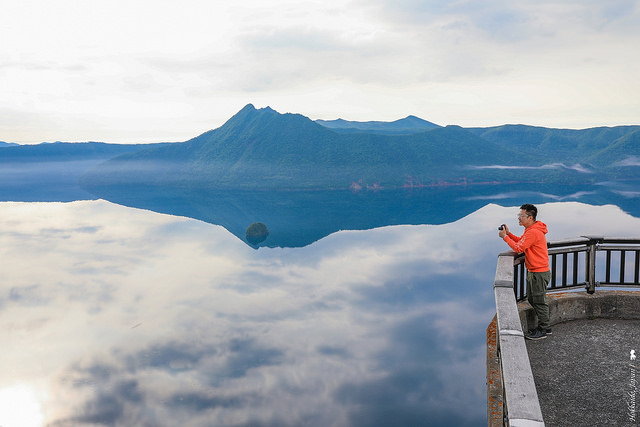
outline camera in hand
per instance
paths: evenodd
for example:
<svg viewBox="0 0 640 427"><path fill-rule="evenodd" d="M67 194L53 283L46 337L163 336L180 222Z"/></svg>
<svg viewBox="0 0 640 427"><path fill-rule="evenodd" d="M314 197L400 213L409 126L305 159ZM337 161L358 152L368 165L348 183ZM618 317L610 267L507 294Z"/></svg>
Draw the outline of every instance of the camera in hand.
<svg viewBox="0 0 640 427"><path fill-rule="evenodd" d="M506 224L503 224L499 226L498 229L500 231L502 231L504 229L505 225Z"/></svg>

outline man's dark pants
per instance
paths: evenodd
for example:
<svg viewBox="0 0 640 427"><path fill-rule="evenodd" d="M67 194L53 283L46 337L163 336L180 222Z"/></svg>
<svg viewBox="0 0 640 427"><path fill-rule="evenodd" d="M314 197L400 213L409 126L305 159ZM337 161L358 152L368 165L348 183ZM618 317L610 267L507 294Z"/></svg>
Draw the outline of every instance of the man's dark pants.
<svg viewBox="0 0 640 427"><path fill-rule="evenodd" d="M551 278L550 270L545 272L527 272L527 299L528 301L534 309L538 319L538 327L544 330L549 327L549 307L546 300L546 293L547 285Z"/></svg>

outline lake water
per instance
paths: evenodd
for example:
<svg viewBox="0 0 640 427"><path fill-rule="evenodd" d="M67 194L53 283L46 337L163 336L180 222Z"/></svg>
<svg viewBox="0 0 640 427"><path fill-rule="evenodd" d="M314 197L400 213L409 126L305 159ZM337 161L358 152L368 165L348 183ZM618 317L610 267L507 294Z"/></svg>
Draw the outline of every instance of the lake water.
<svg viewBox="0 0 640 427"><path fill-rule="evenodd" d="M338 231L302 247L251 247L221 226L202 221L94 200L65 203L0 202L0 314L3 370L0 374L0 426L167 425L202 426L442 426L486 425L485 331L495 312L492 285L498 253L509 249L497 236L496 225L506 222L517 235L517 205L486 204L452 222L436 225L395 225L357 231ZM590 234L613 236L640 236L640 220L614 205L595 206L574 202L539 204L540 219L548 224L550 241Z"/></svg>

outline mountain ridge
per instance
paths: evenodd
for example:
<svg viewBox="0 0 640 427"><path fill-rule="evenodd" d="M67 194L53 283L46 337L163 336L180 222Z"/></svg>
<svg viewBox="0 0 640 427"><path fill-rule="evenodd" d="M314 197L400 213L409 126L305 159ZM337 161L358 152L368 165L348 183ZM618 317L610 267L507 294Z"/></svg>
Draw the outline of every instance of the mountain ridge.
<svg viewBox="0 0 640 427"><path fill-rule="evenodd" d="M454 157L462 161L464 154L473 151L476 157L488 160L497 156L505 160L504 151L497 144L483 140L458 126L437 127L430 131L416 134L394 136L371 133L340 134L298 114L280 114L271 109L256 109L250 103L222 126L183 143L148 149L116 158L106 163L101 178L96 179L97 169L88 175L84 183L93 184L110 182L161 185L200 185L234 189L300 189L345 188L355 185L386 187L402 187L411 179L411 185L427 185L439 179L459 179L457 175L451 173L451 165L444 165L445 161ZM155 162L166 162L169 158L173 161L154 174L146 174L139 165L146 167ZM109 168L117 168L117 173L108 173Z"/></svg>
<svg viewBox="0 0 640 427"><path fill-rule="evenodd" d="M545 128L525 125L505 125L486 128L468 128L452 125L398 135L389 134L384 122L344 122L345 127L360 123L368 125L354 131L342 132L295 113L282 114L269 107L257 109L249 103L221 126L179 143L138 144L124 145L92 142L5 146L0 151L0 164L6 165L5 180L9 180L19 164L47 162L47 186L58 168L66 177L65 186L74 175L80 177L79 184L85 189L115 185L144 185L231 190L300 190L405 188L490 183L538 182L567 184L617 180L640 180L640 126L601 127L578 130ZM391 128L410 119L419 124L429 123L412 115L394 122L386 122Z"/></svg>
<svg viewBox="0 0 640 427"><path fill-rule="evenodd" d="M314 121L325 127L341 133L359 133L374 132L391 135L404 135L423 132L437 128L442 126L427 121L413 115L410 115L404 118L390 122L376 121L348 121L340 118L335 120L325 120L319 119Z"/></svg>
<svg viewBox="0 0 640 427"><path fill-rule="evenodd" d="M141 184L158 186L167 185L241 190L298 189L394 188L480 182L550 182L567 183L611 177L637 178L637 171L629 169L621 172L615 165L626 157L640 155L637 142L640 127L616 128L594 128L581 131L548 129L521 125L507 125L490 128L463 128L459 126L437 126L422 132L399 135L391 135L376 131L382 122L363 122L377 125L354 132L339 132L299 114L289 113L282 114L268 107L258 109L250 103L221 126L184 142L151 147L114 158L88 172L81 180L85 186ZM588 162L589 168L579 166L581 162ZM568 167L548 167L564 163Z"/></svg>

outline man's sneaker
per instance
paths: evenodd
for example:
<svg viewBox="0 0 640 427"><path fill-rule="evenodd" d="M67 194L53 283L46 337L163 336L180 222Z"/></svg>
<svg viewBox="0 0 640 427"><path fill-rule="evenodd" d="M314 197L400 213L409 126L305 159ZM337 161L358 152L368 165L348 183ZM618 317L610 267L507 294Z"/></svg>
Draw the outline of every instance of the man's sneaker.
<svg viewBox="0 0 640 427"><path fill-rule="evenodd" d="M552 335L552 328L549 327L545 329L546 336L547 335ZM532 329L528 331L528 334L531 334L535 332L538 328L534 329Z"/></svg>
<svg viewBox="0 0 640 427"><path fill-rule="evenodd" d="M543 331L538 328L526 335L525 338L531 340L538 340L546 338L547 336L546 332Z"/></svg>

